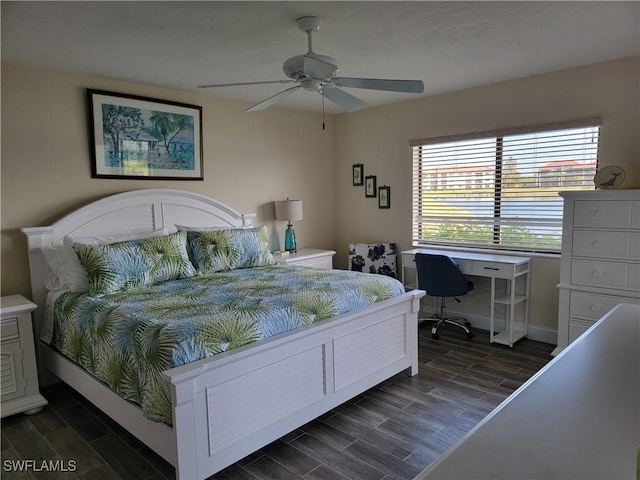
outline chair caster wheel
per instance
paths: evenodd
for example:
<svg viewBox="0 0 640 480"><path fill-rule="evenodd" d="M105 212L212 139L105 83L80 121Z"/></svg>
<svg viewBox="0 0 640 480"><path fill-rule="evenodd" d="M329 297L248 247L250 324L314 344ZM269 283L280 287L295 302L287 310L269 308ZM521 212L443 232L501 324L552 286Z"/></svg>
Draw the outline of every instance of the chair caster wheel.
<svg viewBox="0 0 640 480"><path fill-rule="evenodd" d="M467 333L466 332L466 336L468 339L472 339L473 337L473 333L471 332Z"/></svg>
<svg viewBox="0 0 640 480"><path fill-rule="evenodd" d="M437 333L432 333L431 335L433 339L437 339L435 340L439 339L439 334Z"/></svg>

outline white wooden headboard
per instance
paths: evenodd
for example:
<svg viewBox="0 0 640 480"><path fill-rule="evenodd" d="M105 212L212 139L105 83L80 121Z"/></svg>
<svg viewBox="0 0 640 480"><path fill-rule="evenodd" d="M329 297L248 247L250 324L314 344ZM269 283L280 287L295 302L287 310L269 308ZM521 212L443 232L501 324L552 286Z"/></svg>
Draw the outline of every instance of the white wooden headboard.
<svg viewBox="0 0 640 480"><path fill-rule="evenodd" d="M22 228L22 232L27 236L27 240L33 302L39 306L34 315L37 335L39 336L47 293L44 282L44 259L41 247L61 243L65 236L105 236L149 232L157 229L166 228L171 232L175 231L175 224L191 226L250 226L256 214L241 214L221 202L197 193L171 189L143 189L113 195L91 203L65 216L49 226Z"/></svg>

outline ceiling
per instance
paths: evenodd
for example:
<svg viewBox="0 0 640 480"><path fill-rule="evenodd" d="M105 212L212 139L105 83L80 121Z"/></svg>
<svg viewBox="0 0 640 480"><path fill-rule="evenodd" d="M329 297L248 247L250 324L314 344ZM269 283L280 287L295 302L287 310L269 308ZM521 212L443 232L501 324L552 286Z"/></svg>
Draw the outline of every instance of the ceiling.
<svg viewBox="0 0 640 480"><path fill-rule="evenodd" d="M294 22L299 16L314 15L322 20L321 28L313 37L314 52L335 58L340 68L338 76L423 80L426 96L640 54L640 2L545 1L539 2L336 1L230 2L204 1L124 1L110 2L1 1L1 61L68 71L179 90L194 90L247 103L247 107L291 86L277 84L198 89L196 85L286 79L281 66L288 57L307 53L307 38ZM418 98L418 94L345 89L373 106ZM321 111L323 98L312 92L300 91L283 99L278 105L290 108ZM327 113L340 112L328 100L325 104Z"/></svg>

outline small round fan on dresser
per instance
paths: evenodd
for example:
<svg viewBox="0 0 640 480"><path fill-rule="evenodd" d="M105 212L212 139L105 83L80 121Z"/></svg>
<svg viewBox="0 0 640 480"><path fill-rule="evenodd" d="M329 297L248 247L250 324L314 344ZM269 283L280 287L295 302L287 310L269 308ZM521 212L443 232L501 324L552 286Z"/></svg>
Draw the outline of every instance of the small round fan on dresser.
<svg viewBox="0 0 640 480"><path fill-rule="evenodd" d="M623 169L617 166L606 166L597 171L594 177L594 184L597 189L616 189L622 184L625 178L625 173Z"/></svg>

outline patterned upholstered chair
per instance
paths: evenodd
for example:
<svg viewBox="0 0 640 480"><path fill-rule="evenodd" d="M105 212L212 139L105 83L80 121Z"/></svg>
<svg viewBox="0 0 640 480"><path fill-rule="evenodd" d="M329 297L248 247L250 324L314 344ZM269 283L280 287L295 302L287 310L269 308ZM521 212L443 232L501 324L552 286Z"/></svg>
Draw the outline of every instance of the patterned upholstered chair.
<svg viewBox="0 0 640 480"><path fill-rule="evenodd" d="M397 250L395 243L353 243L349 245L349 270L370 273L381 274L397 278L396 258Z"/></svg>

